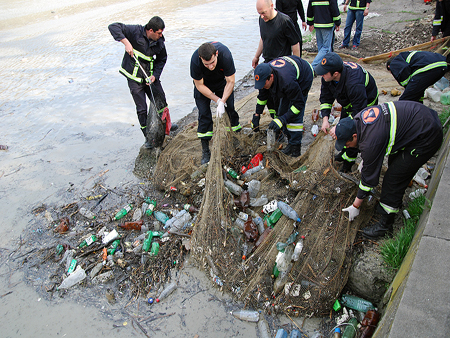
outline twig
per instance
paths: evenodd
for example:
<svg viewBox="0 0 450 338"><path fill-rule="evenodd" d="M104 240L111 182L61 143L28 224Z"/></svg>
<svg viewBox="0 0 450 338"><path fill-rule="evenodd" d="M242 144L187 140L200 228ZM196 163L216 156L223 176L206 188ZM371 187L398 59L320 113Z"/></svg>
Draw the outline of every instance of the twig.
<svg viewBox="0 0 450 338"><path fill-rule="evenodd" d="M0 298L4 298L3 297L8 295L14 292L12 291L10 291L0 296Z"/></svg>
<svg viewBox="0 0 450 338"><path fill-rule="evenodd" d="M181 300L181 304L185 303L183 302L185 301L192 298L193 297L197 294L206 290L200 290L196 292L192 295L191 296L184 299L183 300L182 302Z"/></svg>
<svg viewBox="0 0 450 338"><path fill-rule="evenodd" d="M145 322L152 321L162 318L171 316L175 314L175 312L172 313L163 315L153 316L155 317L150 316L142 320L141 321L141 322Z"/></svg>
<svg viewBox="0 0 450 338"><path fill-rule="evenodd" d="M38 142L42 141L52 130L51 128L39 141L38 139Z"/></svg>

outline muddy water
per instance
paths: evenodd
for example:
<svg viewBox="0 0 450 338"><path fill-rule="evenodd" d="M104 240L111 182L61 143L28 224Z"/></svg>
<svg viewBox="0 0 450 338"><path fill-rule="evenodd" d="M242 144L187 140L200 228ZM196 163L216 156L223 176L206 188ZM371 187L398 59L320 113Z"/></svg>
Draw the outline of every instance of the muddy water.
<svg viewBox="0 0 450 338"><path fill-rule="evenodd" d="M104 185L112 187L139 180L131 173L143 139L137 123L134 106L124 78L118 71L124 49L122 44L114 41L107 30L108 23L117 22L145 24L152 15L160 15L166 22L165 36L169 58L161 79L166 92L173 120L177 120L190 112L194 106L189 68L190 55L201 43L211 40L218 40L229 46L233 54L237 70L236 78L240 78L248 72L259 38L255 1L219 0L176 1L172 0L99 0L75 0L70 3L52 0L12 1L0 0L0 89L0 144L9 145L9 151L0 151L0 203L1 207L0 248L3 259L19 242L25 231L36 231L35 219L29 211L43 203L50 205L63 205L74 201L65 199L66 190L75 188L81 190L90 184L91 178L106 170ZM111 309L106 301L95 307L88 302L69 299L49 301L42 299L36 291L43 283L38 280L31 281L34 288L25 283L23 273L7 262L0 266L0 295L13 292L0 298L1 337L57 336L65 337L120 336L141 336L130 324L115 330L111 324L123 324L127 319L111 321L105 314ZM190 295L181 289L177 291L178 297L155 311L177 313L158 322L159 331L149 332L152 337L177 337L184 336L251 337L256 335L255 325L232 319L227 311L227 299L220 301L211 296L218 292L211 288L203 273L188 269L181 277L182 283L201 285L202 292L182 303Z"/></svg>

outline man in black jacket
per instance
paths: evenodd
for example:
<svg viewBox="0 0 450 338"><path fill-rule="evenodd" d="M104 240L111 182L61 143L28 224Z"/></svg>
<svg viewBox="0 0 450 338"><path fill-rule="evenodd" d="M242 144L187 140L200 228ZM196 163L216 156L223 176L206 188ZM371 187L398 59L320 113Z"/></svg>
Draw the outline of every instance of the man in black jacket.
<svg viewBox="0 0 450 338"><path fill-rule="evenodd" d="M343 62L338 54L332 52L325 55L323 59L315 69L316 74L322 76L322 80L320 98L320 108L323 119L321 130L326 134L330 126L328 120L335 99L342 107L341 117L354 116L364 108L378 103L378 90L374 78L363 68L359 65L353 62ZM344 148L335 158L336 161L342 161L343 165L341 171L346 172L350 171L356 159L357 153L356 149ZM333 128L330 132L333 137Z"/></svg>
<svg viewBox="0 0 450 338"><path fill-rule="evenodd" d="M157 112L161 115L164 109L168 109L164 91L159 80L167 59L167 54L164 41L163 31L165 27L164 21L159 16L153 16L145 26L139 25L128 25L121 23L114 23L109 25L108 28L114 39L123 43L125 47L125 52L119 72L123 74L127 78L130 91L136 106L136 109L141 129L145 137L147 136L146 126L148 109L147 107L146 96L153 102L153 97L150 86L157 91L154 96L158 95L163 102L163 107L156 107L160 110ZM135 60L136 57L137 59L149 77L148 79ZM150 148L151 144L147 141L143 146Z"/></svg>
<svg viewBox="0 0 450 338"><path fill-rule="evenodd" d="M437 53L424 51L409 51L399 53L398 55L389 59L386 64L387 70L391 72L393 76L401 86L405 87L405 90L399 99L419 102L423 102L424 93L427 88L437 82L447 72L448 68L445 56Z"/></svg>
<svg viewBox="0 0 450 338"><path fill-rule="evenodd" d="M431 158L440 147L443 139L442 126L435 111L419 103L411 101L397 101L365 108L353 118L348 117L341 120L336 127L335 134L337 139L335 147L339 152L344 146L358 148L361 154L362 162L361 177L357 195L352 205L342 210L348 212L350 222L359 214L359 209L364 199L378 183L385 155L388 155L388 168L383 179L381 195L377 210L381 217L377 223L363 229L363 236L373 239L392 233L395 216L401 208L403 195L410 182L419 168Z"/></svg>
<svg viewBox="0 0 450 338"><path fill-rule="evenodd" d="M301 24L304 30L306 30L307 26L305 18L305 14L302 2L301 0L276 0L276 10L285 14L290 17L299 36L299 46L300 52L299 56L302 57L302 36L300 28L298 22L298 14L300 17L302 22Z"/></svg>

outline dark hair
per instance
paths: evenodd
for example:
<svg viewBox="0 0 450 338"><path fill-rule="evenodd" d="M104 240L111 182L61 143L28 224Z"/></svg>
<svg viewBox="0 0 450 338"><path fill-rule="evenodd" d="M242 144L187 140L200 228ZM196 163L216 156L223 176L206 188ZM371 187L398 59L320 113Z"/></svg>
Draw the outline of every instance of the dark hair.
<svg viewBox="0 0 450 338"><path fill-rule="evenodd" d="M153 16L145 26L146 31L147 30L151 30L154 32L158 31L159 30L164 30L165 26L164 21L158 16Z"/></svg>
<svg viewBox="0 0 450 338"><path fill-rule="evenodd" d="M206 61L207 61L211 60L212 56L216 53L217 50L215 46L211 43L207 42L208 43L203 43L198 49L198 53L200 57Z"/></svg>

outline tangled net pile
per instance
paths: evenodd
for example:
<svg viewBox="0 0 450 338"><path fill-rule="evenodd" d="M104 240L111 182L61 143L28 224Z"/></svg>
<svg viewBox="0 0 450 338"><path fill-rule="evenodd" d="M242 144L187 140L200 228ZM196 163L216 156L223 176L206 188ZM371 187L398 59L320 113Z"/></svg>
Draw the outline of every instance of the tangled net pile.
<svg viewBox="0 0 450 338"><path fill-rule="evenodd" d="M346 282L351 264L351 248L360 224L372 216L369 212L363 212L354 222L348 222L348 217L340 210L352 203L357 191L355 183L339 175L332 163L334 143L330 136L320 134L300 158L291 158L278 151L267 153L264 132L247 134L228 132L228 119L223 118L215 121L211 150L211 157L206 174L205 186L199 185L200 178L192 173L198 169L201 154L200 143L192 126L172 140L159 159L154 180L163 190L174 185L182 195L203 194L202 204L194 228L191 243L191 255L211 276L215 282L251 308L279 312L289 312L295 315L327 315ZM246 182L256 178L262 182L258 196L265 195L270 199L288 202L302 219L298 224L283 215L258 247L242 259L242 249L245 237L233 224L240 210L232 195L224 185L224 165L230 166L236 171L258 152L263 153L265 169L249 177ZM299 260L294 263L285 286L277 295L273 290L274 280L272 274L278 250L276 246L278 242L285 242L294 231L298 232L297 240L302 235L306 236L302 253ZM267 122L262 124L261 129L266 130ZM261 213L261 207L251 209Z"/></svg>

